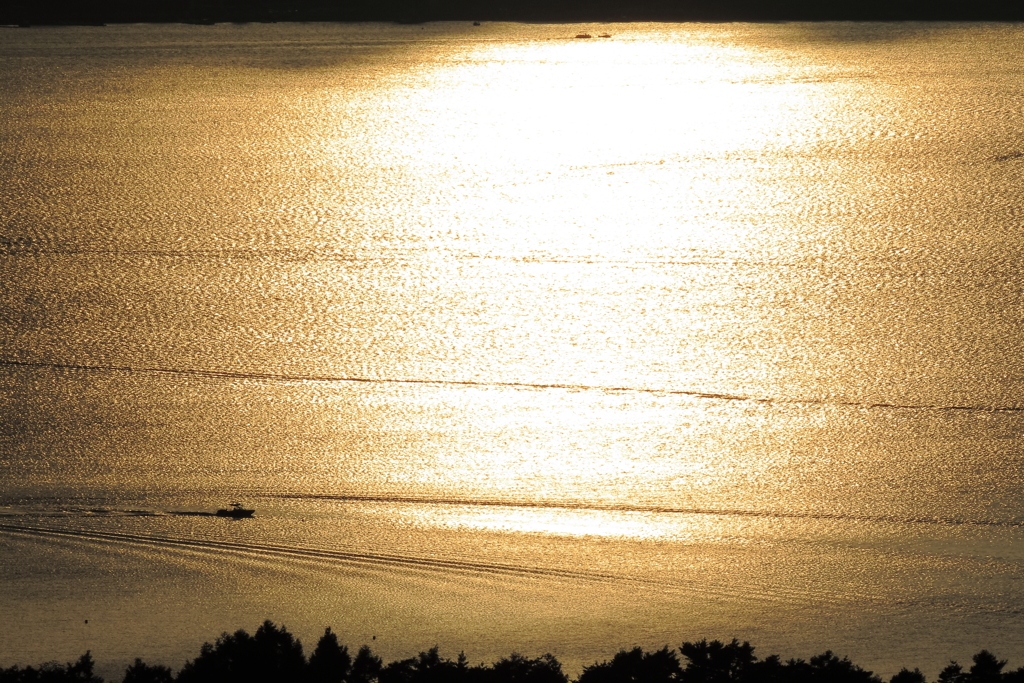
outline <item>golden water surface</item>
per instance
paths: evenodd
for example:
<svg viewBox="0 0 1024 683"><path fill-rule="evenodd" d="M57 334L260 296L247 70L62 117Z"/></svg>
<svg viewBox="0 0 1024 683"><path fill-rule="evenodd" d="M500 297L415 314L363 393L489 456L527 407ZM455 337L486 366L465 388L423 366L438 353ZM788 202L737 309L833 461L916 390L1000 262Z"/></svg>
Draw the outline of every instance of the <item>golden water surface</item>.
<svg viewBox="0 0 1024 683"><path fill-rule="evenodd" d="M369 641L387 660L434 646L478 660L551 651L573 672L624 647L736 636L788 658L834 650L884 675L918 665L930 675L986 646L1005 658L1024 656L1020 635L1022 367L1020 193L1024 155L1020 27L994 24L450 25L307 24L4 29L0 36L0 474L0 634L1 666L71 659L87 649L115 671L136 656L177 668L218 633L281 620L310 645L328 624L352 647ZM256 519L234 523L201 514L239 497L258 509Z"/></svg>

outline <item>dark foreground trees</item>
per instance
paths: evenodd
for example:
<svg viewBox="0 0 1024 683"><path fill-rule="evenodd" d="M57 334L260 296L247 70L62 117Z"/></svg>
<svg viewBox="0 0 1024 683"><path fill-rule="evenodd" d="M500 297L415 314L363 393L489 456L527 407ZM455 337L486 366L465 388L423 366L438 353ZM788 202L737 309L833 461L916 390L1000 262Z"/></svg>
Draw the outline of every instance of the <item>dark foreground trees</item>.
<svg viewBox="0 0 1024 683"><path fill-rule="evenodd" d="M829 651L808 660L797 659L782 663L777 654L760 661L754 654L754 648L747 642L741 643L735 639L728 643L713 641L684 642L678 650L685 661L684 666L667 647L652 653L645 653L639 648L618 653L611 661L585 668L577 683L620 683L633 682L668 683L672 682L689 683L881 683L881 679L855 665L846 658L839 658Z"/></svg>
<svg viewBox="0 0 1024 683"><path fill-rule="evenodd" d="M6 669L0 669L0 683L103 683L103 679L95 676L93 672L95 663L88 651L75 662L61 665L56 662L49 662L41 665L37 668L31 666L23 668L16 666Z"/></svg>
<svg viewBox="0 0 1024 683"><path fill-rule="evenodd" d="M204 643L197 658L186 663L175 677L169 667L148 665L138 659L124 671L123 683L356 683L569 683L559 661L551 653L532 659L516 652L491 664L470 665L463 653L454 660L442 657L436 647L409 658L386 664L365 645L353 656L328 627L307 660L301 642L281 626L265 621L252 636L243 630L223 634L213 643ZM880 677L829 651L810 658L782 661L777 654L760 660L749 643L734 640L728 643L704 640L682 643L676 651L667 646L650 653L638 647L618 652L610 660L585 667L576 683L884 683ZM104 683L94 672L92 655L88 652L75 662L63 665L53 662L34 667L0 669L0 683ZM942 671L934 683L1024 683L1024 668L1005 672L1006 663L984 649L974 656L970 668L951 661ZM904 669L889 679L888 683L929 683L921 671Z"/></svg>

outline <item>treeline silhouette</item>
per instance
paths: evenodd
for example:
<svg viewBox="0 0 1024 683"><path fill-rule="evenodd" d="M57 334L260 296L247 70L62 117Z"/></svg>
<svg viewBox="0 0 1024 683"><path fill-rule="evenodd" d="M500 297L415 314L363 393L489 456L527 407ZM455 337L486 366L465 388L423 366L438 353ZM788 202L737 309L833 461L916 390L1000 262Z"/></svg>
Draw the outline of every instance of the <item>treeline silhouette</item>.
<svg viewBox="0 0 1024 683"><path fill-rule="evenodd" d="M302 21L393 21L414 23L428 21L509 21L534 22L649 21L918 20L971 20L1024 21L1024 3L1001 0L828 0L155 0L143 3L132 0L6 0L0 4L0 24L89 24L151 22L185 22L192 23Z"/></svg>
<svg viewBox="0 0 1024 683"><path fill-rule="evenodd" d="M414 657L386 664L365 644L353 656L328 627L307 660L301 642L285 629L266 620L252 636L244 630L222 634L213 644L205 642L197 658L186 663L176 676L165 666L147 664L138 659L124 671L123 683L380 683L569 683L559 661L551 654L530 658L514 653L490 665L469 665L463 653L454 660L440 657L437 646ZM713 641L684 642L676 652L666 646L650 653L638 647L616 653L612 659L585 667L575 683L884 683L880 677L829 651L811 658L783 660L776 654L760 660L749 643L734 639L728 643ZM95 663L88 651L78 661L63 665L53 662L34 667L0 669L0 683L104 683L94 672ZM936 683L1024 683L1024 668L1004 672L1006 662L984 649L973 656L971 666L966 669L954 661L943 669ZM922 671L903 669L889 679L889 683L928 683Z"/></svg>

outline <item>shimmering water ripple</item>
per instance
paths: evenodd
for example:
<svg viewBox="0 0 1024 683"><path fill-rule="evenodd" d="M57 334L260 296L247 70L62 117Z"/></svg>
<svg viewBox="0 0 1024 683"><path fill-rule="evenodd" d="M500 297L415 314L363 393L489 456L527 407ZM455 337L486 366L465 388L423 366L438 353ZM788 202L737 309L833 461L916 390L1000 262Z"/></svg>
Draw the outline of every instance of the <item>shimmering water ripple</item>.
<svg viewBox="0 0 1024 683"><path fill-rule="evenodd" d="M574 668L636 643L656 648L688 638L740 636L789 657L833 649L885 674L907 664L930 672L983 646L1019 659L1021 479L1021 171L1024 158L1020 28L1006 24L808 24L804 25L378 25L124 26L5 30L0 41L0 406L0 549L4 612L0 651L23 663L76 658L86 647L116 663L140 655L176 666L219 632L282 619L309 642L330 624L354 646L376 635L382 655L402 658L436 643L475 659L552 650ZM240 495L259 509L257 519L234 525L204 514Z"/></svg>

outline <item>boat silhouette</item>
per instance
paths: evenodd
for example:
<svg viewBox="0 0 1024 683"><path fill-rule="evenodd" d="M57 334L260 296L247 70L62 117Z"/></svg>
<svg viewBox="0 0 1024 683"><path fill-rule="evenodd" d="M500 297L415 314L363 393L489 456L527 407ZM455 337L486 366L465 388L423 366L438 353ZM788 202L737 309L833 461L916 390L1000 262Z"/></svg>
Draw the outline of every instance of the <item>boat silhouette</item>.
<svg viewBox="0 0 1024 683"><path fill-rule="evenodd" d="M220 517L239 518L251 518L256 510L252 509L247 509L243 508L241 503L235 502L230 504L229 508L218 509L215 514Z"/></svg>

